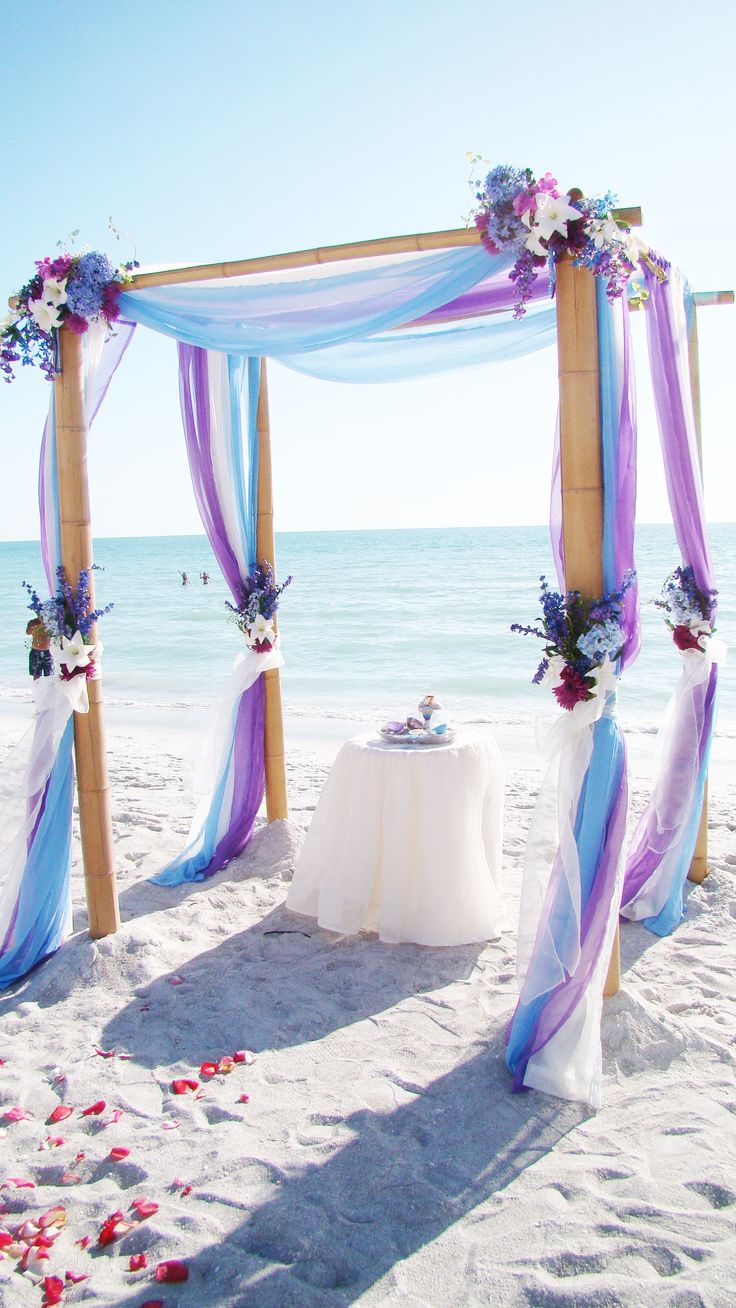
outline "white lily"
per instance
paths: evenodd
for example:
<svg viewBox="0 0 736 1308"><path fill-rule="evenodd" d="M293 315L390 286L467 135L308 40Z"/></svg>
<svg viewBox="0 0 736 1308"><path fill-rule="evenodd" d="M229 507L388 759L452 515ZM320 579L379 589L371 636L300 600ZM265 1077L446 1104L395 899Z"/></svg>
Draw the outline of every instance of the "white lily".
<svg viewBox="0 0 736 1308"><path fill-rule="evenodd" d="M595 680L595 694L604 696L616 690L619 679L616 672L615 667L609 656L605 655L602 663L594 667L589 675Z"/></svg>
<svg viewBox="0 0 736 1308"><path fill-rule="evenodd" d="M621 240L621 232L616 223L611 218L601 220L595 220L587 226L586 233L592 240L597 249L601 249L614 242Z"/></svg>
<svg viewBox="0 0 736 1308"><path fill-rule="evenodd" d="M31 315L42 332L49 332L61 325L61 319L58 310L55 306L46 303L40 299L34 299L29 302L29 310Z"/></svg>
<svg viewBox="0 0 736 1308"><path fill-rule="evenodd" d="M67 279L60 280L56 278L49 278L44 281L43 285L42 298L45 303L58 307L66 303L67 299L66 287Z"/></svg>
<svg viewBox="0 0 736 1308"><path fill-rule="evenodd" d="M562 656L557 655L549 657L549 665L543 677L541 684L552 689L562 684L561 672L565 666L565 660Z"/></svg>
<svg viewBox="0 0 736 1308"><path fill-rule="evenodd" d="M63 637L53 644L53 652L57 661L65 666L70 672L77 668L84 668L88 666L97 646L92 644L85 644L81 634L78 630L71 638Z"/></svg>
<svg viewBox="0 0 736 1308"><path fill-rule="evenodd" d="M536 226L531 229L529 234L524 243L526 248L534 254L546 258L548 254L548 249L541 244L541 239L543 235L540 228Z"/></svg>
<svg viewBox="0 0 736 1308"><path fill-rule="evenodd" d="M571 205L567 196L553 197L547 192L538 192L535 197L536 209L535 225L539 228L541 237L548 240L556 230L563 237L567 237L567 222L581 219L581 212Z"/></svg>
<svg viewBox="0 0 736 1308"><path fill-rule="evenodd" d="M623 243L626 252L626 256L635 267L646 252L648 248L645 243L641 241L632 233L629 233L623 237Z"/></svg>
<svg viewBox="0 0 736 1308"><path fill-rule="evenodd" d="M263 614L258 613L251 625L250 632L250 639L253 644L257 641L262 642L268 642L273 645L275 638L275 631L272 619L266 619Z"/></svg>

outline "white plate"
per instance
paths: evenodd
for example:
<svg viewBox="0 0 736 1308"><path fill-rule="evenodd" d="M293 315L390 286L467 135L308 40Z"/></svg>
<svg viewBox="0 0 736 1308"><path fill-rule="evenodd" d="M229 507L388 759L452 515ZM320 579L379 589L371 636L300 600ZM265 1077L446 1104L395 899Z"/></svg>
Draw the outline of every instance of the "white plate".
<svg viewBox="0 0 736 1308"><path fill-rule="evenodd" d="M383 727L379 731L380 738L386 743L398 745L407 744L425 746L432 746L450 743L455 737L455 731L450 727L443 733L430 732L422 730L408 731L401 734L386 731Z"/></svg>

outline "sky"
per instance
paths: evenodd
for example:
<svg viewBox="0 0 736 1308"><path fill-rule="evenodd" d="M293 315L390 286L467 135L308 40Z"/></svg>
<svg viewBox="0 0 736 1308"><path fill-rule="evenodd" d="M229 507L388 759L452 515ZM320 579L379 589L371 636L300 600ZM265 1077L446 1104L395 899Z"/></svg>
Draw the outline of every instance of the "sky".
<svg viewBox="0 0 736 1308"><path fill-rule="evenodd" d="M736 174L732 165L736 8L730 0L641 0L634 11L593 1L570 19L545 0L528 0L523 9L493 0L212 0L31 1L0 6L0 67L7 105L0 221L0 286L3 300L30 277L34 263L78 229L75 248L102 248L117 262L136 256L143 265L210 262L463 225L470 206L467 152L553 174L590 195L614 190L621 204L642 206L645 238L681 267L698 291L736 287L736 247L730 225L736 206ZM556 405L555 350L524 359L417 382L365 387L318 382L269 366L276 530L539 523L546 520ZM184 453L173 343L140 327L89 438L89 472L94 532L98 537L201 532ZM736 307L699 311L706 504L711 521L733 521L736 462L731 379L736 358ZM36 464L49 387L37 370L25 369L12 385L0 384L0 540L37 539ZM640 392L639 520L670 520L650 398L641 314L634 321Z"/></svg>

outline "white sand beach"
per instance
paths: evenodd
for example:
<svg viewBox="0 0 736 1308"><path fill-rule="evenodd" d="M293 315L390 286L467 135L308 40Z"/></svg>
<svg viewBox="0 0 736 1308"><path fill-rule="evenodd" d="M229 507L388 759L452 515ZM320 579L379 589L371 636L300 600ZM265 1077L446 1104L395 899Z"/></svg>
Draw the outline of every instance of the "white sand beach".
<svg viewBox="0 0 736 1308"><path fill-rule="evenodd" d="M525 836L540 775L530 740L500 741L508 762L503 871L510 928L494 943L446 949L383 945L374 937L335 937L283 907L294 863L336 745L300 738L288 757L292 821L261 827L243 856L206 883L170 890L146 881L182 844L193 808L181 778L186 734L163 726L138 728L113 721L108 729L113 813L123 924L119 934L94 942L88 938L78 843L74 855L75 933L62 950L0 1003L0 1229L9 1231L60 1204L68 1219L37 1274L88 1278L65 1284L62 1304L276 1307L365 1305L519 1308L725 1308L736 1301L736 975L736 777L717 757L711 778L711 876L690 894L686 919L672 937L659 941L635 924L622 928L623 987L604 1007L604 1104L598 1113L533 1092L512 1096L503 1056L505 1026L513 1010L515 915ZM7 1253L0 1263L0 1302L12 1306L41 1305L44 1288ZM634 740L634 810L643 800L649 760ZM175 1258L187 1264L186 1283L156 1283L156 1265ZM207 1078L200 1065L246 1049L256 1056ZM99 1233L112 1213L117 1239L100 1247ZM159 1207L145 1218L131 1205L142 1198ZM6 720L1 743L17 737L19 721ZM54 1125L48 1119L61 1104L75 1111ZM178 1079L196 1080L199 1088L173 1093ZM146 1254L147 1267L130 1271L131 1255Z"/></svg>

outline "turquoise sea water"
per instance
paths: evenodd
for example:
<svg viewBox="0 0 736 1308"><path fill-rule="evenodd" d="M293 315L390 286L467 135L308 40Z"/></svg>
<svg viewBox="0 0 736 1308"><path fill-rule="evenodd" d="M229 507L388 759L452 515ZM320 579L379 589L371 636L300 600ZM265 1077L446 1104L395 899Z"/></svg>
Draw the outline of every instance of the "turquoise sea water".
<svg viewBox="0 0 736 1308"><path fill-rule="evenodd" d="M530 685L542 642L511 634L509 624L537 618L538 575L554 576L546 527L283 533L277 539L278 574L294 573L294 582L284 594L280 616L286 666L282 675L285 710L291 716L369 718L406 713L426 691L434 691L455 716L508 724L527 722L553 706L548 692ZM98 539L95 558L106 568L97 579L98 602L116 604L103 624L105 698L112 704L145 713L145 707L201 705L216 699L240 646L240 635L225 616L226 589L204 536ZM42 590L40 551L37 542L0 543L0 705L23 701L28 687L25 627L28 615L21 583L26 578ZM679 672L679 659L653 606L644 604L645 647L636 665L627 674L619 697L624 724L647 732L655 727ZM715 524L711 532L720 592L719 635L732 645L736 642L736 524ZM654 596L678 557L671 526L641 526L636 543L642 597ZM719 734L736 735L736 668L727 664L721 678ZM197 577L204 568L212 575L206 588ZM190 583L182 587L179 569L188 571Z"/></svg>

